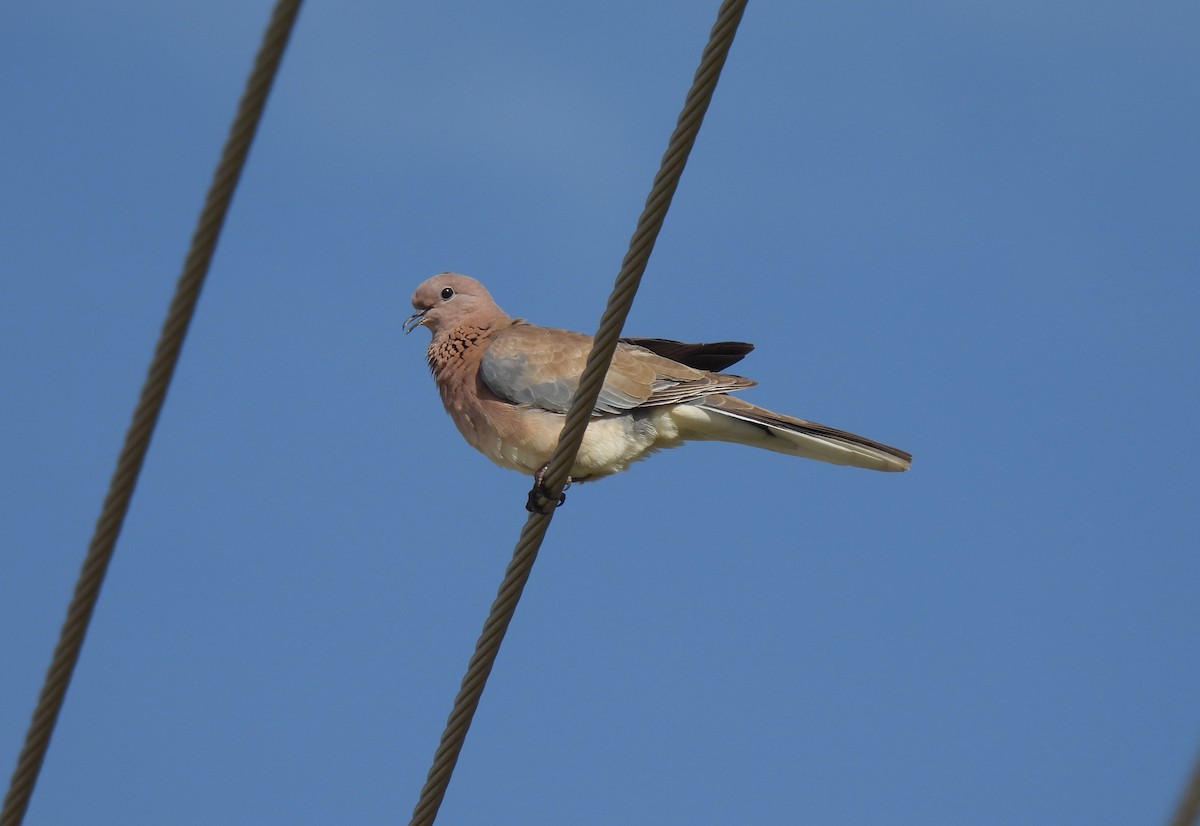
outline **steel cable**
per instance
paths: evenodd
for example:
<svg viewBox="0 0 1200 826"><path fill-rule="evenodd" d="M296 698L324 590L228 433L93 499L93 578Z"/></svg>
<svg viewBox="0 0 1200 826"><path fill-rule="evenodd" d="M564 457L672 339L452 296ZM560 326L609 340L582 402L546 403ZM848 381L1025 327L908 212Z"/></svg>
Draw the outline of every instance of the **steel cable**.
<svg viewBox="0 0 1200 826"><path fill-rule="evenodd" d="M574 461L643 273L723 67L746 4L746 0L726 0L722 4L688 94L610 296L557 447L544 478L543 511L529 514L461 685L409 826L426 826L434 822L492 667L553 515L551 504L558 501Z"/></svg>
<svg viewBox="0 0 1200 826"><path fill-rule="evenodd" d="M18 826L24 818L92 616L146 454L231 201L301 4L300 0L279 0L274 8L208 192L121 451L67 613L1 812L0 826Z"/></svg>
<svg viewBox="0 0 1200 826"><path fill-rule="evenodd" d="M1200 756L1198 756L1172 818L1169 826L1195 826L1200 820Z"/></svg>

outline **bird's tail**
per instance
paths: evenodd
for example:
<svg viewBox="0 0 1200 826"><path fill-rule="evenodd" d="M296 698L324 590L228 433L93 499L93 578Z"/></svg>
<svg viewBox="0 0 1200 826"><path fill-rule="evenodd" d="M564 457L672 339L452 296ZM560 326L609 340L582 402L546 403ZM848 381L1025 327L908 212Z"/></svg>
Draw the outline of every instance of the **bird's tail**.
<svg viewBox="0 0 1200 826"><path fill-rule="evenodd" d="M910 467L912 456L904 451L839 429L773 412L728 395L715 394L696 404L678 405L671 413L684 439L715 440L745 444L783 453L837 464L882 471L905 471Z"/></svg>

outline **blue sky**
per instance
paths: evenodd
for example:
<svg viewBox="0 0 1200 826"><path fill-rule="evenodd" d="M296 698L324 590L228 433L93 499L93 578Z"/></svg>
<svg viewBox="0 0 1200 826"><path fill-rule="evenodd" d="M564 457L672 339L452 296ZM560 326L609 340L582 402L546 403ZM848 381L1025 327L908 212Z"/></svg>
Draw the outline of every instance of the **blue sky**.
<svg viewBox="0 0 1200 826"><path fill-rule="evenodd" d="M753 341L750 400L907 448L917 459L905 476L837 468L734 446L703 444L659 455L621 476L575 489L555 519L466 744L439 823L1158 823L1168 817L1200 741L1200 558L1195 484L1200 240L1199 11L1189 2L751 3L626 329L632 335ZM400 334L413 286L447 268L480 277L507 311L544 324L594 331L718 4L608 3L309 4L301 16L213 266L26 823L406 823L521 523L528 480L488 464L457 436L423 364L426 333ZM269 11L269 3L16 2L0 13L0 247L3 574L0 578L0 756L11 771L218 152Z"/></svg>

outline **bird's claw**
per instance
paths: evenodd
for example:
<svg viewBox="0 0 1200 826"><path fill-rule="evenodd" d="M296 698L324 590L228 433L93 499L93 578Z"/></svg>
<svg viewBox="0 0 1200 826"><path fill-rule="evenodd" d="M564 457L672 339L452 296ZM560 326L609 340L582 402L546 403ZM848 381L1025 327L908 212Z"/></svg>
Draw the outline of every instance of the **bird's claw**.
<svg viewBox="0 0 1200 826"><path fill-rule="evenodd" d="M556 500L551 497L549 489L544 485L544 475L547 468L543 467L535 476L535 482L529 493L526 505L526 510L531 513L549 514L555 509L563 505L566 500L565 491L571 486L571 479L568 478Z"/></svg>
<svg viewBox="0 0 1200 826"><path fill-rule="evenodd" d="M549 514L555 509L565 503L566 498L565 493L559 495L557 502L549 498L548 491L544 488L536 485L530 491L526 505L526 510L531 513Z"/></svg>

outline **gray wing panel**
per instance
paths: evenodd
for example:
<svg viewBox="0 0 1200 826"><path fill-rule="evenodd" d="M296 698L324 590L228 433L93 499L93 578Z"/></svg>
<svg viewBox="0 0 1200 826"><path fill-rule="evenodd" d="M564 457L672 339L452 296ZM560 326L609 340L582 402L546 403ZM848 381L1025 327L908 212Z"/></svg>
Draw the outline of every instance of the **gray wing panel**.
<svg viewBox="0 0 1200 826"><path fill-rule="evenodd" d="M528 354L521 352L505 351L492 347L486 352L481 362L481 376L485 384L497 395L512 402L558 413L566 413L577 384L576 377L565 377L547 376L546 371L530 367Z"/></svg>
<svg viewBox="0 0 1200 826"><path fill-rule="evenodd" d="M506 330L496 336L481 360L480 373L485 384L497 395L512 402L562 414L567 413L591 344L590 337L566 331L524 325ZM646 374L638 378L625 375L616 365L610 370L592 415L619 414L643 405L651 391L649 385L653 378L653 371L641 370Z"/></svg>
<svg viewBox="0 0 1200 826"><path fill-rule="evenodd" d="M485 384L497 395L512 402L562 414L567 413L578 384L577 375L547 377L543 371L530 368L528 355L521 353L497 354L490 348L481 361L481 376ZM638 407L644 400L625 393L607 383L602 389L592 415L619 414Z"/></svg>

